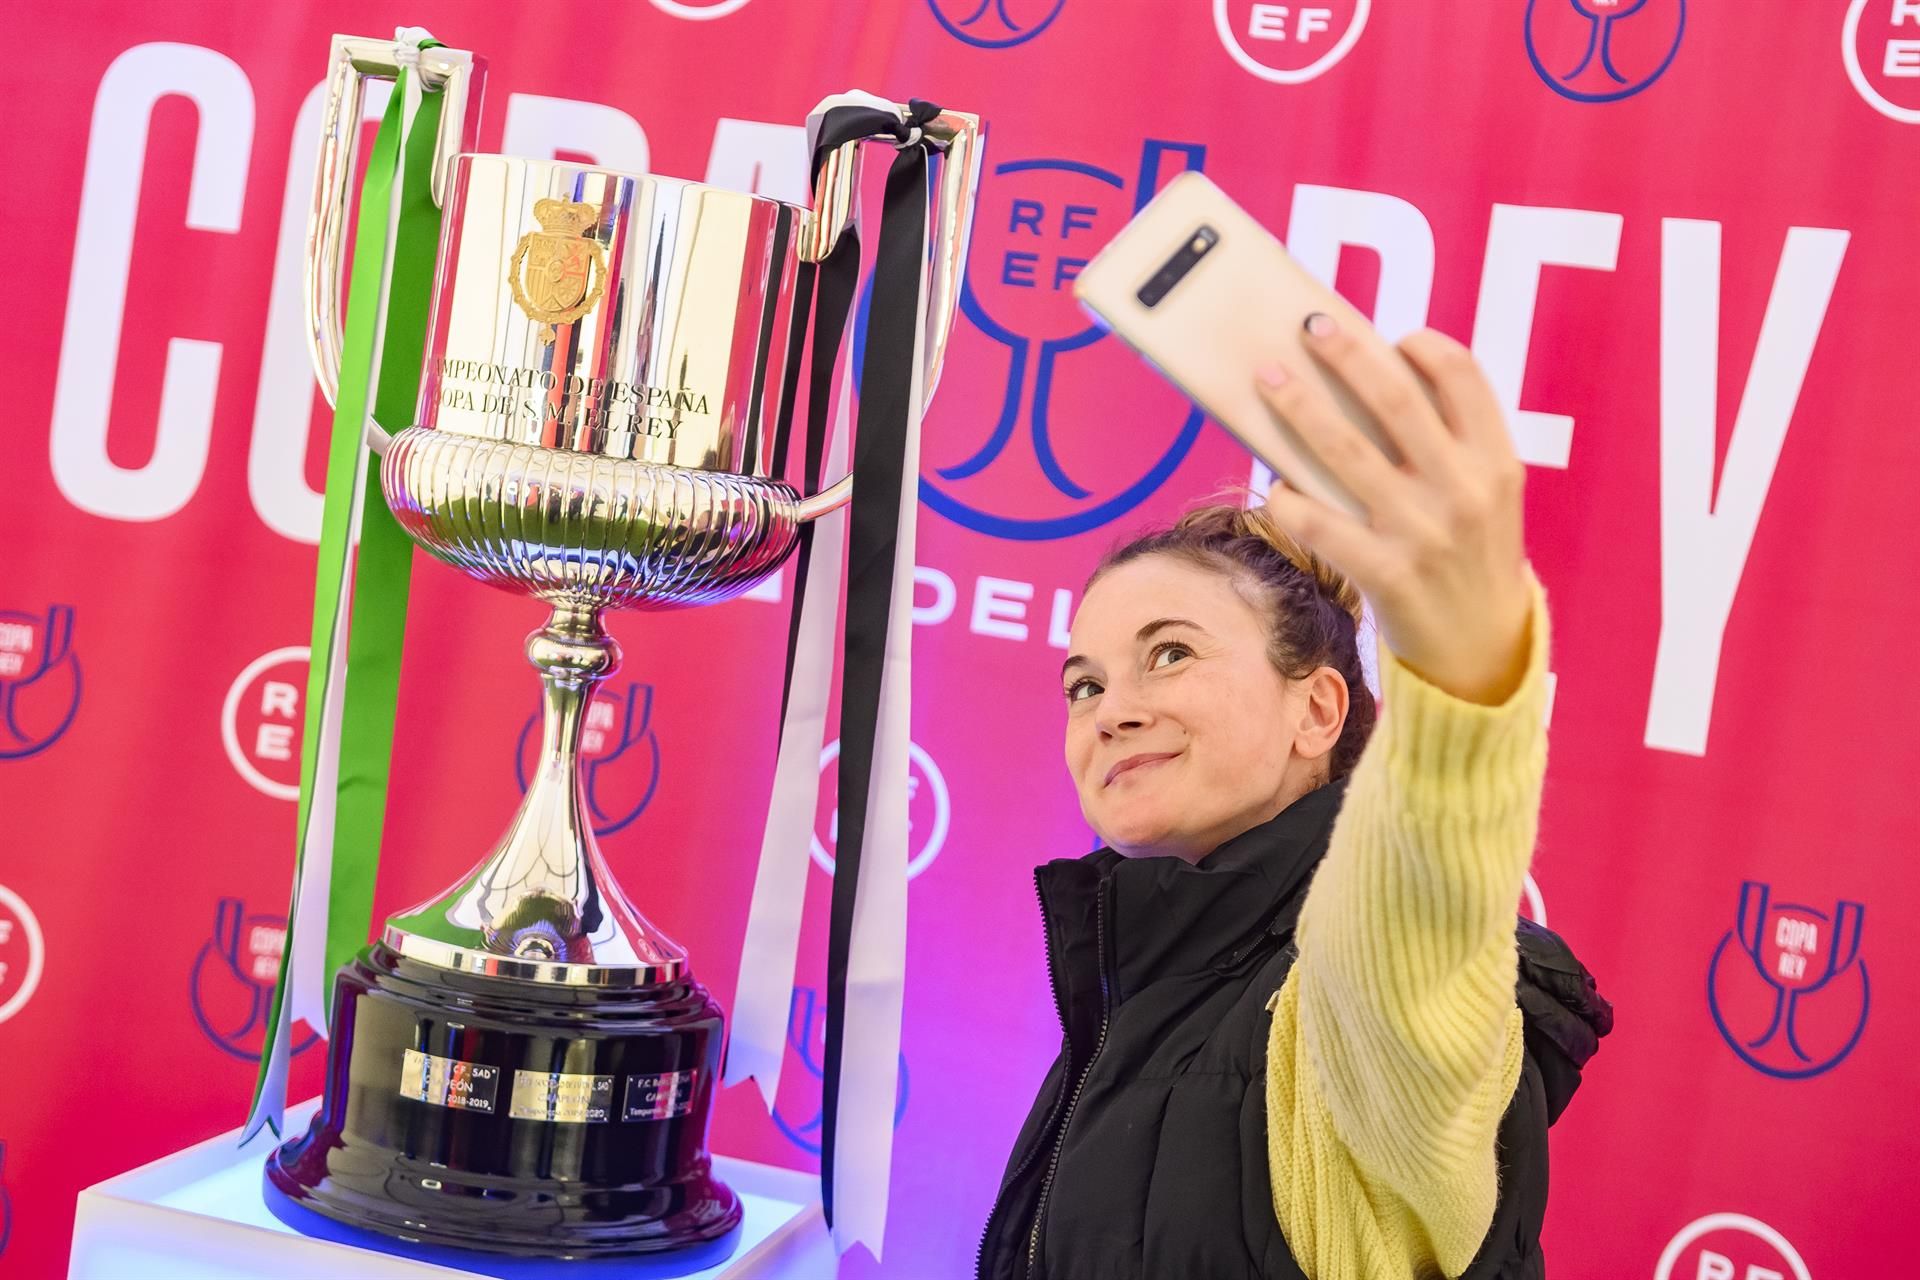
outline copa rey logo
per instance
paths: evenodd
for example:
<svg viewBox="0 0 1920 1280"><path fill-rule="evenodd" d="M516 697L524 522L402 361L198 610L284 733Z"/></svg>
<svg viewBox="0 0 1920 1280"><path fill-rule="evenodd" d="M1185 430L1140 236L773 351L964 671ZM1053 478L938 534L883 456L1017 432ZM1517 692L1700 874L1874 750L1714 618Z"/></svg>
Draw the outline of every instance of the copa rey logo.
<svg viewBox="0 0 1920 1280"><path fill-rule="evenodd" d="M944 848L951 822L951 798L945 778L930 755L916 743L909 743L909 860L906 878L915 879L932 865ZM810 846L814 863L830 876L835 870L834 852L839 829L839 810L837 804L830 811L824 832L817 824ZM837 771L833 769L840 755L840 742L836 739L823 749L820 764L823 788L832 788Z"/></svg>
<svg viewBox="0 0 1920 1280"><path fill-rule="evenodd" d="M943 29L951 36L977 48L1002 49L1026 43L1044 32L1064 8L1066 0L927 0L928 6Z"/></svg>
<svg viewBox="0 0 1920 1280"><path fill-rule="evenodd" d="M1851 84L1868 104L1886 117L1904 123L1920 123L1920 0L1850 0L1843 24L1841 43L1842 61Z"/></svg>
<svg viewBox="0 0 1920 1280"><path fill-rule="evenodd" d="M1372 0L1332 0L1318 4L1253 3L1248 0L1213 0L1213 20L1217 36L1229 55L1246 72L1274 84L1300 84L1319 77L1345 58L1360 38L1369 15Z"/></svg>
<svg viewBox="0 0 1920 1280"><path fill-rule="evenodd" d="M1695 1220L1678 1232L1662 1253L1655 1272L1655 1280L1811 1280L1810 1272L1798 1252L1779 1231L1754 1218L1736 1213L1714 1213Z"/></svg>
<svg viewBox="0 0 1920 1280"><path fill-rule="evenodd" d="M20 1011L33 996L41 980L45 964L45 940L38 920L24 899L10 888L0 884L0 1023L4 1023Z"/></svg>
<svg viewBox="0 0 1920 1280"><path fill-rule="evenodd" d="M300 760L309 654L307 646L289 646L268 652L248 663L231 683L222 708L221 729L223 748L236 771L250 786L268 796L285 800L298 800Z"/></svg>
<svg viewBox="0 0 1920 1280"><path fill-rule="evenodd" d="M1535 71L1546 85L1563 96L1579 102L1600 103L1616 101L1643 92L1664 74L1678 53L1685 29L1686 0L1528 0L1523 29L1526 51Z"/></svg>
<svg viewBox="0 0 1920 1280"><path fill-rule="evenodd" d="M655 689L644 682L602 687L588 706L582 731L579 766L589 823L596 835L604 837L620 831L637 819L654 797L660 778L659 743L650 721ZM524 795L541 760L541 713L537 710L523 726L515 752L515 778Z"/></svg>
<svg viewBox="0 0 1920 1280"><path fill-rule="evenodd" d="M234 1057L258 1062L265 1043L272 996L286 942L287 922L284 916L248 913L241 898L226 897L218 900L210 935L194 957L188 990L196 1023L214 1045ZM293 1041L293 1052L300 1053L317 1042L318 1034L311 1029Z"/></svg>
<svg viewBox="0 0 1920 1280"><path fill-rule="evenodd" d="M795 986L792 994L787 1035L788 1045L809 1075L818 1083L824 1080L826 1002L815 988ZM810 1118L800 1119L783 1104L776 1105L771 1117L780 1133L797 1147L815 1156L821 1152L820 1132L824 1121L824 1108L818 1097L814 1095ZM907 1059L902 1052L899 1062L893 1127L897 1129L907 1110L909 1086Z"/></svg>
<svg viewBox="0 0 1920 1280"><path fill-rule="evenodd" d="M0 761L30 757L50 748L71 727L79 707L82 689L81 667L73 645L74 611L70 606L54 604L41 616L0 609Z"/></svg>
<svg viewBox="0 0 1920 1280"><path fill-rule="evenodd" d="M1134 509L1170 477L1200 434L1205 416L1090 320L1072 297L1072 282L1094 254L1177 169L1202 167L1204 147L1149 139L1131 176L1071 158L1020 159L997 164L983 185L960 306L967 323L958 337L969 344L984 338L991 349L969 353L968 366L1000 391L986 400L944 397L936 403L924 450L920 497L930 508L964 526L996 537L1026 541L1063 538L1101 526ZM864 309L856 328L856 346L864 346ZM956 429L956 407L966 413L966 426ZM1115 434L1124 434L1128 447L1114 448Z"/></svg>
<svg viewBox="0 0 1920 1280"><path fill-rule="evenodd" d="M1868 970L1861 952L1864 906L1841 900L1830 914L1795 903L1773 903L1768 884L1750 881L1742 885L1736 923L1715 948L1708 974L1708 1003L1717 1028L1735 1053L1752 1068L1779 1079L1798 1079L1821 1074L1837 1066L1859 1043L1867 1022L1870 1000Z"/></svg>

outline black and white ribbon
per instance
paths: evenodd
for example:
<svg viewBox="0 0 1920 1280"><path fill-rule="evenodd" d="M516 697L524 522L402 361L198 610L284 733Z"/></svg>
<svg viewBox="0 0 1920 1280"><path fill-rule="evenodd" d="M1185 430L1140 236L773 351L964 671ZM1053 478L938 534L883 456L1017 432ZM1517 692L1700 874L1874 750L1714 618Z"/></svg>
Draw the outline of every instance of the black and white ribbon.
<svg viewBox="0 0 1920 1280"><path fill-rule="evenodd" d="M911 615L920 428L925 399L930 141L921 131L940 109L916 99L905 114L884 99L854 92L826 99L808 119L813 174L836 147L859 140L892 140L898 148L887 178L874 270L853 449L853 499L849 510L824 517L805 532L796 580L779 756L745 939L724 1082L753 1078L772 1109L784 1056L833 667L833 641L844 550L847 597L840 724L839 820L829 933L826 1040L823 1078L822 1183L828 1221L841 1252L862 1241L879 1257L886 1219L904 982L907 889ZM814 312L806 467L809 490L845 466L852 358L833 397L834 370L858 283L861 247L851 228L831 254L798 281ZM824 429L828 399L838 404L830 436Z"/></svg>

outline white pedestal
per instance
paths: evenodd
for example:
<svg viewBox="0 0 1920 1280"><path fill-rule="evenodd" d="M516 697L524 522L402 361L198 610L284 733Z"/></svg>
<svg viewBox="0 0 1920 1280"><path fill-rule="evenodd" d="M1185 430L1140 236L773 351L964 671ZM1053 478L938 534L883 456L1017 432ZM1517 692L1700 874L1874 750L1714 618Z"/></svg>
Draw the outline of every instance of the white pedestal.
<svg viewBox="0 0 1920 1280"><path fill-rule="evenodd" d="M745 1220L730 1258L692 1271L685 1259L641 1257L580 1263L503 1260L500 1269L464 1270L301 1235L269 1213L261 1192L264 1160L274 1141L266 1132L241 1149L237 1129L87 1189L79 1195L68 1280L246 1280L346 1276L399 1280L500 1275L578 1277L616 1273L629 1280L678 1277L682 1280L817 1280L834 1275L835 1261L812 1175L723 1157L714 1158L715 1172L741 1197ZM303 1133L318 1103L318 1098L288 1110L286 1133Z"/></svg>

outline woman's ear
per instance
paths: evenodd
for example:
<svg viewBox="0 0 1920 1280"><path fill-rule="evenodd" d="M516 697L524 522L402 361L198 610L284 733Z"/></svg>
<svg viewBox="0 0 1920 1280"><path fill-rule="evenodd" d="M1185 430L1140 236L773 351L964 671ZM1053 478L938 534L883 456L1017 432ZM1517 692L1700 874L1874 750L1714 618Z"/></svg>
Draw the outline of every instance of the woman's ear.
<svg viewBox="0 0 1920 1280"><path fill-rule="evenodd" d="M1330 753L1339 740L1349 708L1349 692L1345 679L1331 666L1321 666L1295 684L1301 695L1295 725L1293 747L1298 756L1312 761Z"/></svg>

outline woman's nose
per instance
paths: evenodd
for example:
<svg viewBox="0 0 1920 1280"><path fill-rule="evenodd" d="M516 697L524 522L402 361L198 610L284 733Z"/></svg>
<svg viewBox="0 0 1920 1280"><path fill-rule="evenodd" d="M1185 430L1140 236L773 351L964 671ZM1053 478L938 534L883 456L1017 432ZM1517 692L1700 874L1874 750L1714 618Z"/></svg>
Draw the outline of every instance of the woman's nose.
<svg viewBox="0 0 1920 1280"><path fill-rule="evenodd" d="M1103 735L1111 736L1123 732L1137 731L1152 722L1152 712L1146 701L1132 687L1125 685L1109 685L1102 693L1096 717L1096 725Z"/></svg>

